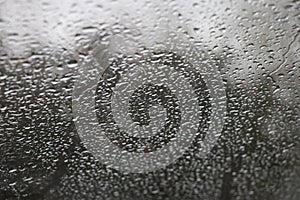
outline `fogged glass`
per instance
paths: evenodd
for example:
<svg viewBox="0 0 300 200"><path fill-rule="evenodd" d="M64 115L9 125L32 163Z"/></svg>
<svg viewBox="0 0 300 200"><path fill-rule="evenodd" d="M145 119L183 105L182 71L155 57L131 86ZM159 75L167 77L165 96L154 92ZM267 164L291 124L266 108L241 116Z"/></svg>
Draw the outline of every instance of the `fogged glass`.
<svg viewBox="0 0 300 200"><path fill-rule="evenodd" d="M96 0L80 1L17 1L1 0L0 6L0 199L171 199L218 199L222 200L243 199L298 200L300 196L300 112L299 108L300 68L300 2L295 0L281 1L262 0L228 1L211 0L175 1Z"/></svg>

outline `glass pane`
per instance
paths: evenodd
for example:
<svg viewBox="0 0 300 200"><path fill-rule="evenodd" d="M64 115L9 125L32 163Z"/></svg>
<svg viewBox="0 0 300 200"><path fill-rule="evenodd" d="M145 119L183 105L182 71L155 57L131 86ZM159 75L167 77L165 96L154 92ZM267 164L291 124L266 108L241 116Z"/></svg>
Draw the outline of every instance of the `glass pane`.
<svg viewBox="0 0 300 200"><path fill-rule="evenodd" d="M156 199L218 199L222 200L243 199L298 200L300 196L300 95L300 2L296 0L279 1L261 0L228 1L212 0L173 1L97 0L78 1L72 0L63 1L55 0L32 1L0 0L0 199Z"/></svg>

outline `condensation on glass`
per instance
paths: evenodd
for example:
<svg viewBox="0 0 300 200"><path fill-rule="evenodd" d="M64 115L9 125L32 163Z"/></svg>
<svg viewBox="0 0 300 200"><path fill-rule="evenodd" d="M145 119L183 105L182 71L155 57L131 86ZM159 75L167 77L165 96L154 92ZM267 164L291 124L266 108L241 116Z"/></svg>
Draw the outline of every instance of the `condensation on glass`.
<svg viewBox="0 0 300 200"><path fill-rule="evenodd" d="M0 199L218 199L222 200L243 199L300 200L300 107L300 2L296 0L247 0L221 1L217 0L167 1L101 0L75 1L34 1L0 0Z"/></svg>

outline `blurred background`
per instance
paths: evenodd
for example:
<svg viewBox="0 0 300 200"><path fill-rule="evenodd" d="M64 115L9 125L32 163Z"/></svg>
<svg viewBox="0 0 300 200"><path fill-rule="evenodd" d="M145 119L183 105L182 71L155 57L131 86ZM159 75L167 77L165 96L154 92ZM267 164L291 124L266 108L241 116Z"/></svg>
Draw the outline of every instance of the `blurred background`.
<svg viewBox="0 0 300 200"><path fill-rule="evenodd" d="M300 67L300 0L276 1L272 0L230 0L154 1L116 0L60 1L0 0L0 199L189 199L226 200L235 199L298 200L300 196L300 112L299 107ZM75 82L83 63L95 58L99 64L102 74L113 61L107 55L129 56L159 45L167 43L170 32L181 33L194 46L202 52L202 62L215 67L225 86L226 98L226 116L221 134L212 150L205 157L198 155L202 136L197 137L188 150L175 162L162 169L145 173L123 173L100 162L86 148L76 130L72 108L72 94ZM208 125L212 119L208 118Z"/></svg>

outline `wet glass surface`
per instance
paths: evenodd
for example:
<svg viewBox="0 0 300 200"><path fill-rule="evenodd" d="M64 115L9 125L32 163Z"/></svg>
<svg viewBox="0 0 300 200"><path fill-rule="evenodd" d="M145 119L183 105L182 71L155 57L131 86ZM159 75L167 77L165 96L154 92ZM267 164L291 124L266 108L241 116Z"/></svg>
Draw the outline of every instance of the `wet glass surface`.
<svg viewBox="0 0 300 200"><path fill-rule="evenodd" d="M17 1L0 0L0 199L156 199L183 199L228 200L235 199L300 200L300 90L300 0L279 1L264 0L226 1L213 0L137 1L132 0L44 1Z"/></svg>

